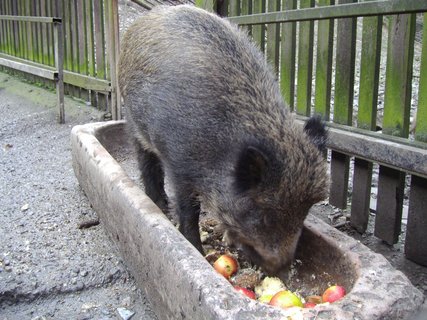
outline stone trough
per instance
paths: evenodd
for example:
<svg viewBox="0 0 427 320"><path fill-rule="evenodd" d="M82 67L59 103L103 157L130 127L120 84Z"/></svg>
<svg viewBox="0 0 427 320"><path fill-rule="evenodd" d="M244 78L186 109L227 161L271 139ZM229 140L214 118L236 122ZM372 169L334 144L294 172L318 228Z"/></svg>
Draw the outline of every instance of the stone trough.
<svg viewBox="0 0 427 320"><path fill-rule="evenodd" d="M333 228L311 215L307 218L298 251L298 258L304 267L299 270L301 283L324 290L328 280L344 285L349 293L336 303L319 305L312 309L298 309L283 310L248 299L234 290L228 282L218 274L191 244L183 237L169 220L147 196L125 170L123 166L124 159L133 159L133 149L128 145L123 120L75 126L71 133L73 164L74 170L80 184L100 218L103 226L111 238L118 246L124 260L141 288L146 294L160 319L355 319L407 319L422 305L424 297L409 281L403 273L395 270L383 256L374 253L363 245ZM329 279L322 277L326 269Z"/></svg>

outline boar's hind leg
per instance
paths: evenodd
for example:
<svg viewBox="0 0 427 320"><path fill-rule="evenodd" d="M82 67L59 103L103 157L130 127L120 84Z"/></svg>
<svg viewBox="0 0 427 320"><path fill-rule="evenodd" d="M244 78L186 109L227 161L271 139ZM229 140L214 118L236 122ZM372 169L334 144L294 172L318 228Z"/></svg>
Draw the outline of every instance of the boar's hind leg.
<svg viewBox="0 0 427 320"><path fill-rule="evenodd" d="M141 172L141 178L145 188L145 192L152 200L162 211L167 212L168 210L168 205L167 196L164 189L164 171L161 162L157 155L150 151L146 150L138 143L136 143L136 147L138 156L139 167Z"/></svg>
<svg viewBox="0 0 427 320"><path fill-rule="evenodd" d="M200 203L194 198L187 196L192 193L183 193L178 191L176 195L176 199L177 205L176 209L180 224L179 226L179 230L196 249L203 254L204 254L201 242L199 228Z"/></svg>

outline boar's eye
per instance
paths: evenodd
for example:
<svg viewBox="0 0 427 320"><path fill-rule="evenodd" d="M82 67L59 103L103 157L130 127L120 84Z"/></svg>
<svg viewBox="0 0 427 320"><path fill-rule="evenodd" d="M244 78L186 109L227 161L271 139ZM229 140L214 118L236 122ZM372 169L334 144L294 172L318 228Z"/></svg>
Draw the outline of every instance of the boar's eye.
<svg viewBox="0 0 427 320"><path fill-rule="evenodd" d="M275 225L276 223L276 219L271 214L267 213L265 214L264 214L263 218L263 222L264 226L269 227L271 227Z"/></svg>
<svg viewBox="0 0 427 320"><path fill-rule="evenodd" d="M242 150L239 156L236 168L235 175L235 187L238 192L244 192L254 188L258 186L261 181L264 174L267 168L267 159L265 155L262 151L255 147L250 146Z"/></svg>
<svg viewBox="0 0 427 320"><path fill-rule="evenodd" d="M327 139L328 134L327 133L324 122L323 123L320 116L312 116L306 123L304 127L304 130L313 144L317 146L320 151L325 151Z"/></svg>

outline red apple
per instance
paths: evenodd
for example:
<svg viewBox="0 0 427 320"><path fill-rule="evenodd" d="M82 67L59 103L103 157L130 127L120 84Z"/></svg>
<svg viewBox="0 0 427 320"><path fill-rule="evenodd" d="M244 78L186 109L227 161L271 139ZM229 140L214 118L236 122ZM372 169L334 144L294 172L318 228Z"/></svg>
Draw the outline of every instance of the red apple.
<svg viewBox="0 0 427 320"><path fill-rule="evenodd" d="M286 290L282 290L275 294L272 298L269 304L275 306L283 308L298 307L303 307L303 305L300 299L300 298L290 291Z"/></svg>
<svg viewBox="0 0 427 320"><path fill-rule="evenodd" d="M304 304L304 308L314 308L316 305L316 303L311 302L307 302Z"/></svg>
<svg viewBox="0 0 427 320"><path fill-rule="evenodd" d="M238 266L237 260L233 257L229 255L225 254L223 255L222 255L215 261L213 266L215 270L228 279L235 273L237 272Z"/></svg>
<svg viewBox="0 0 427 320"><path fill-rule="evenodd" d="M346 293L346 291L344 287L338 285L334 285L325 290L325 291L322 296L322 298L323 302L327 302L332 303L342 298Z"/></svg>
<svg viewBox="0 0 427 320"><path fill-rule="evenodd" d="M256 297L255 293L251 290L238 286L234 286L234 287L237 291L242 293L251 299L256 299Z"/></svg>

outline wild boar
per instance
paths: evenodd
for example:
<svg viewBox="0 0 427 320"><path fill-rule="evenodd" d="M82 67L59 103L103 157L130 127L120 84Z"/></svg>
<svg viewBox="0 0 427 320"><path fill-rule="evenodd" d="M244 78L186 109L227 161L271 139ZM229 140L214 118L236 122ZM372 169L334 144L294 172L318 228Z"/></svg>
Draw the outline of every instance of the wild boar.
<svg viewBox="0 0 427 320"><path fill-rule="evenodd" d="M326 197L328 182L326 163L322 154L328 134L319 117L313 117L306 124L304 130L296 125L293 116L283 100L276 77L258 48L251 42L246 34L228 21L198 8L183 5L168 7L156 7L138 20L128 29L122 40L119 67L119 83L126 109L125 117L135 141L143 181L147 195L161 208L165 210L168 202L164 187L165 174L176 196L176 213L179 218L179 230L199 251L203 252L198 225L201 206L216 215L224 227L228 241L241 247L251 260L273 274L291 261L307 214L312 205Z"/></svg>

